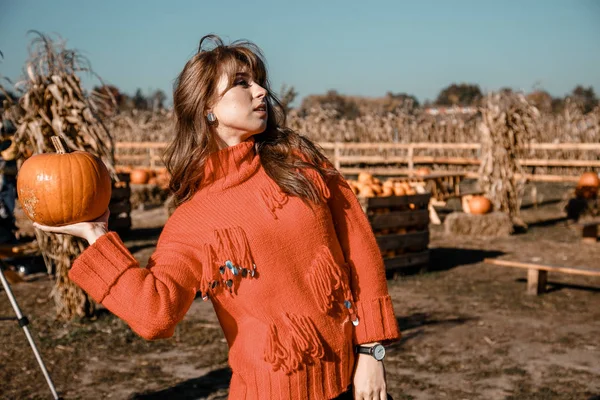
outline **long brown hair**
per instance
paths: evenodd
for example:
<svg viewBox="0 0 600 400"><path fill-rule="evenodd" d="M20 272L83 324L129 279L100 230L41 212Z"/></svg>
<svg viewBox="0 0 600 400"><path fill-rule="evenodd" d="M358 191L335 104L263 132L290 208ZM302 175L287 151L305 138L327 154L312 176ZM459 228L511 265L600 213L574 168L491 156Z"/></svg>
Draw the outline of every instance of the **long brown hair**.
<svg viewBox="0 0 600 400"><path fill-rule="evenodd" d="M326 180L337 172L319 149L310 140L286 127L286 116L285 109L271 90L262 51L253 43L246 41L236 41L226 46L217 35L206 35L200 41L198 52L188 61L176 81L174 92L175 137L165 152L165 164L171 176L170 188L178 205L191 199L196 192L201 189L205 161L209 154L218 150L215 132L209 125L205 117L206 112L217 95L217 85L220 77L226 73L229 79L227 90L233 86L236 73L242 70L247 71L257 83L267 91L266 100L268 119L265 131L255 135L255 149L267 174L274 180L285 193L299 197L305 201L318 202L322 200L319 190L313 179L309 178L305 171L312 169ZM213 47L209 50L204 48L205 42L213 42Z"/></svg>

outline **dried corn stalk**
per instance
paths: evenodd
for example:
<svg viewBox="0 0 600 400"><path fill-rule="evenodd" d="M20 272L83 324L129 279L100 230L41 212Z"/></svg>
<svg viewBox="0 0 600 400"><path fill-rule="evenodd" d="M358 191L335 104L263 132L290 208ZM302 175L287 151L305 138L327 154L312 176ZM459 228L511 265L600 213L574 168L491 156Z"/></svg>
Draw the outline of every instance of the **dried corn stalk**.
<svg viewBox="0 0 600 400"><path fill-rule="evenodd" d="M528 144L536 135L536 126L539 113L536 108L528 104L524 96L500 93L492 93L485 98L485 106L481 108L482 120L479 126L481 134L481 164L479 170L479 181L480 185L492 202L497 210L508 213L513 223L518 226L527 227L520 218L520 209L525 183L524 172L518 160L527 150Z"/></svg>
<svg viewBox="0 0 600 400"><path fill-rule="evenodd" d="M17 131L15 137L21 155L30 151L35 154L55 151L50 139L54 135L59 136L66 144L70 150L80 150L87 151L100 157L114 177L114 145L112 137L102 122L96 115L98 98L92 99L83 92L78 74L84 72L93 74L89 63L75 51L66 49L64 41L52 39L48 36L35 32L36 36L30 44L29 57L25 65L26 79L14 85L20 94L16 120ZM55 274L56 282L52 293L56 304L57 316L62 319L69 319L78 316L90 316L96 310L92 300L68 278L71 261L81 253L85 246L82 240L66 235L56 235L37 230L36 235L50 273Z"/></svg>

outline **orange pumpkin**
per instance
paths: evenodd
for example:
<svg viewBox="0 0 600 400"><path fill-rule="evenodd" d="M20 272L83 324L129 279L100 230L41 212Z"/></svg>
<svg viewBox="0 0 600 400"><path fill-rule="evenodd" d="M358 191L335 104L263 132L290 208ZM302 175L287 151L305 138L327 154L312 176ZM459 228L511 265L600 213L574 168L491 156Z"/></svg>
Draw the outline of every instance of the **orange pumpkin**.
<svg viewBox="0 0 600 400"><path fill-rule="evenodd" d="M364 197L376 197L376 195L371 186L363 186L359 191L359 196Z"/></svg>
<svg viewBox="0 0 600 400"><path fill-rule="evenodd" d="M364 172L360 172L357 179L359 183L364 183L362 184L370 183L373 181L373 177L371 174Z"/></svg>
<svg viewBox="0 0 600 400"><path fill-rule="evenodd" d="M131 172L130 177L130 183L135 184L147 184L150 178L150 175L147 170L143 169L135 169Z"/></svg>
<svg viewBox="0 0 600 400"><path fill-rule="evenodd" d="M421 176L425 176L431 174L431 172L430 168L426 167L420 167L415 171L416 175Z"/></svg>
<svg viewBox="0 0 600 400"><path fill-rule="evenodd" d="M580 188L585 187L596 188L596 189L600 187L600 180L599 175L593 172L586 172L581 175L581 176L578 182L578 183L577 187Z"/></svg>
<svg viewBox="0 0 600 400"><path fill-rule="evenodd" d="M492 205L489 199L483 196L473 196L468 203L469 209L471 214L477 214L479 215L486 214L491 211Z"/></svg>
<svg viewBox="0 0 600 400"><path fill-rule="evenodd" d="M403 187L398 185L399 186L394 186L393 191L394 189L394 195L397 196L404 196L406 194L404 189Z"/></svg>
<svg viewBox="0 0 600 400"><path fill-rule="evenodd" d="M384 185L382 193L379 195L382 197L387 197L392 196L394 195L394 191L393 187L385 186Z"/></svg>
<svg viewBox="0 0 600 400"><path fill-rule="evenodd" d="M77 151L72 153L62 154L41 154L32 156L23 163L19 171L17 179L17 188L19 200L27 216L33 221L44 225L59 226L93 220L103 215L108 207L111 195L111 179L108 171L102 161L97 157L87 152Z"/></svg>

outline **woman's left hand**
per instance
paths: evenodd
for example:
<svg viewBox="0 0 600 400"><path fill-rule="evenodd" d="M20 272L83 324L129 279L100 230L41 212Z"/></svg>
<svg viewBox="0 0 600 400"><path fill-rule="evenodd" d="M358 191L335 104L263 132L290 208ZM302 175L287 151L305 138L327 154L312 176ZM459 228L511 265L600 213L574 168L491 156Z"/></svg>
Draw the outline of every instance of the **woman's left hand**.
<svg viewBox="0 0 600 400"><path fill-rule="evenodd" d="M354 395L354 400L387 400L387 392L384 366L382 361L378 361L370 355L366 354L357 354L358 357L353 379Z"/></svg>

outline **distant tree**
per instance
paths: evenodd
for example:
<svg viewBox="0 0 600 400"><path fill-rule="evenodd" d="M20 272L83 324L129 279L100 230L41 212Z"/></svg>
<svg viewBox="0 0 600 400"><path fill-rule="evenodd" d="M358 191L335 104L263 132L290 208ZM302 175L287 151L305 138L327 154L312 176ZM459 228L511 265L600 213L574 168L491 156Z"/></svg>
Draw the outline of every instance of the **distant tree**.
<svg viewBox="0 0 600 400"><path fill-rule="evenodd" d="M163 91L159 89L155 91L154 91L150 97L151 109L154 111L156 111L164 109L164 103L167 98L166 94Z"/></svg>
<svg viewBox="0 0 600 400"><path fill-rule="evenodd" d="M526 95L526 100L534 106L540 111L546 113L551 113L553 108L552 105L553 99L551 95L547 92L543 90L537 90Z"/></svg>
<svg viewBox="0 0 600 400"><path fill-rule="evenodd" d="M585 114L598 105L598 100L592 87L585 88L579 84L575 89L573 89L572 93L569 97L574 101L581 105Z"/></svg>
<svg viewBox="0 0 600 400"><path fill-rule="evenodd" d="M443 89L438 96L435 103L442 106L449 106L458 105L465 106L474 105L481 99L482 95L479 85L462 83L458 85L453 83L453 84Z"/></svg>
<svg viewBox="0 0 600 400"><path fill-rule="evenodd" d="M284 83L281 87L278 98L283 106L285 111L287 112L291 109L290 104L294 102L298 94L293 86L288 86Z"/></svg>
<svg viewBox="0 0 600 400"><path fill-rule="evenodd" d="M558 114L563 112L564 108L564 99L560 98L553 98L552 101L552 113L554 114Z"/></svg>
<svg viewBox="0 0 600 400"><path fill-rule="evenodd" d="M305 114L309 112L311 108L319 107L322 108L335 111L338 118L342 118L353 119L359 117L361 114L358 105L352 100L340 94L335 90L330 90L324 95L315 95L307 96L303 101L300 108L301 114Z"/></svg>
<svg viewBox="0 0 600 400"><path fill-rule="evenodd" d="M397 93L395 94L391 92L387 92L386 95L387 98L395 100L399 100L402 103L409 101L413 104L411 108L417 108L421 105L420 104L417 98L413 95L412 95L405 93Z"/></svg>
<svg viewBox="0 0 600 400"><path fill-rule="evenodd" d="M143 94L142 90L138 88L135 93L132 99L133 101L134 107L139 110L147 110L148 108L148 101L146 97Z"/></svg>

